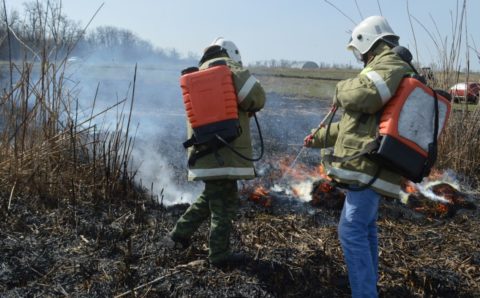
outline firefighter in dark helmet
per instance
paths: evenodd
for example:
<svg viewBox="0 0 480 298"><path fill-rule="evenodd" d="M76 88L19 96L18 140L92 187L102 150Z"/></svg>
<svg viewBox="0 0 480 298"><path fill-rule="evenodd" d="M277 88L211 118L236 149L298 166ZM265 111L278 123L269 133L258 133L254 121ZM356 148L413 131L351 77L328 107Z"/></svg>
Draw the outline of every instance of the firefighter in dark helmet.
<svg viewBox="0 0 480 298"><path fill-rule="evenodd" d="M339 82L336 87L334 105L344 110L340 120L319 130L314 130L315 134L307 136L304 141L306 147L322 147L322 162L328 175L335 181L348 189L338 228L339 237L346 262L353 297L377 297L378 265L377 214L381 195L395 197L399 196L401 175L381 167L374 161L365 156L349 159L363 150L365 146L375 140L378 129L378 115L383 107L395 93L403 77L412 72L412 67L391 49L397 46L399 38L393 31L385 18L380 16L372 16L362 21L354 28L347 48L352 51L358 61L364 63L364 68L357 77Z"/></svg>
<svg viewBox="0 0 480 298"><path fill-rule="evenodd" d="M199 64L200 71L208 68L218 62L227 65L231 72L238 105L238 118L241 134L228 144L247 159L241 157L225 145L214 152L207 152L207 154L198 154L201 150L195 146L190 147L188 151L189 159L188 181L202 181L206 184L203 192L181 217L173 228L162 241L164 246L183 248L188 246L192 235L205 220L210 220L209 247L208 259L211 264L219 267L239 264L245 260L245 256L239 252L233 253L230 248L230 235L232 227L232 222L236 215L239 203L237 180L242 179L254 179L255 173L252 157L252 145L250 133L250 116L264 107L265 101L265 93L258 80L243 67L239 50L233 42L220 37L205 49ZM193 135L191 124L189 122L188 137Z"/></svg>

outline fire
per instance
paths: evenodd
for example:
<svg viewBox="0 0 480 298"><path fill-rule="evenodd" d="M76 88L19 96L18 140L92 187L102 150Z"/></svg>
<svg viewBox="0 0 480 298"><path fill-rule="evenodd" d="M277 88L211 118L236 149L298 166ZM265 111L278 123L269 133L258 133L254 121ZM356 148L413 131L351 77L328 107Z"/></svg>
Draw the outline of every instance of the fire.
<svg viewBox="0 0 480 298"><path fill-rule="evenodd" d="M290 158L282 158L280 162L274 162L277 171L273 171L269 178L273 185L274 186L270 189L276 192L283 192L287 195L306 201L310 200L310 193L312 189L312 183L318 179L330 179L326 174L322 166L313 167L301 162L296 162Z"/></svg>
<svg viewBox="0 0 480 298"><path fill-rule="evenodd" d="M278 165L280 171L279 171L283 178L287 178L294 181L300 181L308 179L314 179L321 178L325 179L330 180L325 171L322 164L316 167L312 167L306 164L302 163L295 163L293 166L290 159L283 159Z"/></svg>
<svg viewBox="0 0 480 298"><path fill-rule="evenodd" d="M327 176L324 169L322 165L315 167L309 167L305 164L301 164L293 169L287 169L288 172L286 172L289 179L288 184L289 182L291 193L292 195L303 200L307 201L311 199L312 185L314 181L319 179L327 181L331 181L331 178ZM324 189L321 191L327 192L331 191L328 189Z"/></svg>
<svg viewBox="0 0 480 298"><path fill-rule="evenodd" d="M334 188L331 184L327 183L323 183L319 186L319 190L323 192L328 193L334 190Z"/></svg>
<svg viewBox="0 0 480 298"><path fill-rule="evenodd" d="M405 181L402 185L402 188L406 194L402 200L408 206L414 210L430 217L444 217L453 216L459 208L470 209L474 209L476 208L475 204L469 201L466 194L460 191L459 187L455 182L449 181L448 173L446 174L436 170L421 183L415 184L409 181Z"/></svg>
<svg viewBox="0 0 480 298"><path fill-rule="evenodd" d="M443 218L448 216L452 211L451 207L448 207L451 205L446 204L438 203L433 205L429 204L424 205L426 206L412 208L416 211L423 214L429 217L436 218Z"/></svg>
<svg viewBox="0 0 480 298"><path fill-rule="evenodd" d="M268 191L262 186L261 186L257 188L256 188L254 192L252 193L252 197L261 197L266 196L268 195Z"/></svg>
<svg viewBox="0 0 480 298"><path fill-rule="evenodd" d="M285 196L310 202L312 206L340 210L343 206L345 198L345 193L342 189L338 188L326 172L322 165L313 167L301 162L297 162L283 157L280 162L276 161L269 163L263 176L265 185L248 187L246 194L250 200L265 207L272 207L272 201L278 197ZM476 209L476 205L468 200L467 195L461 192L459 187L455 182L455 178L450 171L443 172L435 170L421 183L414 183L407 180L403 181L401 187L403 191L401 195L401 201L414 211L419 212L429 217L446 217L453 216L459 208Z"/></svg>
<svg viewBox="0 0 480 298"><path fill-rule="evenodd" d="M314 182L312 186L311 197L311 205L318 207L324 207L328 209L333 209L340 210L343 206L345 198L345 193L339 189L333 184L331 180L321 179Z"/></svg>
<svg viewBox="0 0 480 298"><path fill-rule="evenodd" d="M292 187L292 191L295 196L297 197L301 194L301 190L300 189L296 187Z"/></svg>
<svg viewBox="0 0 480 298"><path fill-rule="evenodd" d="M418 192L418 189L413 182L406 180L402 183L402 186L403 190L407 193L414 193Z"/></svg>
<svg viewBox="0 0 480 298"><path fill-rule="evenodd" d="M265 207L270 207L272 199L270 195L268 190L262 186L258 186L249 196L249 200L260 204Z"/></svg>
<svg viewBox="0 0 480 298"><path fill-rule="evenodd" d="M264 184L261 186L248 187L248 192L244 192L250 200L264 206L271 206L272 202L275 198L275 194L280 194L305 201L311 201L314 187L315 181L320 180L330 182L331 178L327 176L323 165L313 166L300 162L296 159L282 157L267 164L265 168L261 170ZM333 188L328 182L315 191L320 192L332 192Z"/></svg>
<svg viewBox="0 0 480 298"><path fill-rule="evenodd" d="M324 168L322 164L320 164L317 168L317 172L320 177L320 178L325 179L329 181L333 181L332 180L326 173Z"/></svg>
<svg viewBox="0 0 480 298"><path fill-rule="evenodd" d="M446 214L449 210L450 209L446 206L448 205L443 204L439 204L437 207L437 211L438 210L440 214Z"/></svg>

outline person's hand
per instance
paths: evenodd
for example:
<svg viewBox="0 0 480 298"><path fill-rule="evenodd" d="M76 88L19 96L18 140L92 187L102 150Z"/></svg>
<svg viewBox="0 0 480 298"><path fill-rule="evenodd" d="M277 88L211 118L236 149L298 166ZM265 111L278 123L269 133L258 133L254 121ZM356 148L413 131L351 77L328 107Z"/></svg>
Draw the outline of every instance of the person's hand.
<svg viewBox="0 0 480 298"><path fill-rule="evenodd" d="M303 146L306 147L311 147L313 144L313 136L314 135L311 134L307 135L304 139L304 141Z"/></svg>

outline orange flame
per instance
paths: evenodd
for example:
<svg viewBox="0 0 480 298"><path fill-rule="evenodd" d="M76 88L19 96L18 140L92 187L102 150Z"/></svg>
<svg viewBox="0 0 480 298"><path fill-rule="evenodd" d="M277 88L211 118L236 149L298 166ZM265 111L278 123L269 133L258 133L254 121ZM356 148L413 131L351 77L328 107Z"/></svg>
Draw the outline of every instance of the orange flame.
<svg viewBox="0 0 480 298"><path fill-rule="evenodd" d="M322 164L320 164L317 168L317 173L320 177L329 181L333 181L332 180L326 173L324 168Z"/></svg>
<svg viewBox="0 0 480 298"><path fill-rule="evenodd" d="M402 183L402 189L407 193L414 193L418 192L418 189L414 183L410 181L406 180Z"/></svg>
<svg viewBox="0 0 480 298"><path fill-rule="evenodd" d="M445 214L447 213L449 209L447 205L443 204L438 204L437 209L437 211L441 214Z"/></svg>
<svg viewBox="0 0 480 298"><path fill-rule="evenodd" d="M269 191L262 186L259 186L261 187L257 187L249 196L249 199L254 202L258 203L265 207L270 207L272 199L270 195L269 196Z"/></svg>
<svg viewBox="0 0 480 298"><path fill-rule="evenodd" d="M297 197L301 195L301 191L296 187L292 187L292 193Z"/></svg>
<svg viewBox="0 0 480 298"><path fill-rule="evenodd" d="M319 187L320 191L325 192L323 193L328 193L334 190L334 187L329 183L322 183Z"/></svg>
<svg viewBox="0 0 480 298"><path fill-rule="evenodd" d="M303 181L309 179L313 179L322 178L327 180L331 180L331 178L327 176L324 169L322 165L317 166L312 168L307 165L302 163L297 163L294 168L289 167L292 166L285 160L279 164L280 172L293 181Z"/></svg>
<svg viewBox="0 0 480 298"><path fill-rule="evenodd" d="M262 186L258 187L257 187L252 194L253 197L258 197L258 198L268 195L269 192Z"/></svg>
<svg viewBox="0 0 480 298"><path fill-rule="evenodd" d="M452 184L443 181L444 173L439 170L432 170L432 171L425 181L418 185L408 181L404 181L402 184L402 188L405 192L410 193L409 200L412 198L413 209L430 217L440 217L451 216L456 213L456 210L461 208L472 209L476 209L476 207L473 203L468 201L465 194ZM425 188L433 193L438 199L432 198L424 194L422 188ZM420 189L416 187L420 185Z"/></svg>

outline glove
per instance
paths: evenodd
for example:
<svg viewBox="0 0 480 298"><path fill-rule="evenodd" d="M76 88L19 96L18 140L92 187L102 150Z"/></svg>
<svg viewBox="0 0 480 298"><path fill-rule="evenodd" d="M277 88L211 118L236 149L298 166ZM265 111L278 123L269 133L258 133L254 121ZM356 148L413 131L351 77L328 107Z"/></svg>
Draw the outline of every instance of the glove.
<svg viewBox="0 0 480 298"><path fill-rule="evenodd" d="M303 146L306 147L311 147L313 144L313 136L314 135L311 134L307 135L304 139L304 141Z"/></svg>

